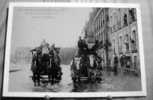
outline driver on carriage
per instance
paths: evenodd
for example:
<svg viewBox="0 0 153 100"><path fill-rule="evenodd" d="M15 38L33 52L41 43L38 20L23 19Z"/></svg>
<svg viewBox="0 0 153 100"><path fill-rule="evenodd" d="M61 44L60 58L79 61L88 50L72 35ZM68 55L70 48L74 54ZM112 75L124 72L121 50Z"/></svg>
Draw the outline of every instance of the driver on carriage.
<svg viewBox="0 0 153 100"><path fill-rule="evenodd" d="M90 48L88 47L88 43L86 43L86 42L83 38L82 40L80 36L79 38L78 45L79 50L78 48L78 56L86 57L88 57L86 56L91 54L95 56L96 60L101 61L102 60L100 56L97 54L97 50L99 49L101 42L100 42L97 40L95 40L95 44Z"/></svg>
<svg viewBox="0 0 153 100"><path fill-rule="evenodd" d="M79 50L78 48L78 56L82 57L83 62L86 61L86 60L88 56L89 55L93 55L95 59L98 63L99 65L101 63L102 59L97 53L97 50L102 47L99 45L102 43L97 40L95 40L94 44L91 48L90 46L83 38L82 40L80 36L79 38L78 45Z"/></svg>
<svg viewBox="0 0 153 100"><path fill-rule="evenodd" d="M87 45L84 39L80 38L82 37L80 35L78 42L78 56L82 56L87 54L87 48L88 50Z"/></svg>
<svg viewBox="0 0 153 100"><path fill-rule="evenodd" d="M41 43L40 47L39 47L41 50L42 58L42 62L49 62L50 58L49 53L49 44L45 41L47 40L43 40Z"/></svg>

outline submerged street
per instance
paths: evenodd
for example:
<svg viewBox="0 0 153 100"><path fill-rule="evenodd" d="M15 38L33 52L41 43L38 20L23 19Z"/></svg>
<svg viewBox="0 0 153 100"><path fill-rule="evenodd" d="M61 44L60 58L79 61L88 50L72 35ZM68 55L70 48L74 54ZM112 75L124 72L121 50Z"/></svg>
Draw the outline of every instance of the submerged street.
<svg viewBox="0 0 153 100"><path fill-rule="evenodd" d="M41 84L41 86L34 86L31 76L32 76L32 73L30 69L30 64L26 64L22 65L15 65L11 66L10 70L9 85L9 91L22 92L60 92L92 92L96 91L100 92L111 91L140 91L141 89L141 81L140 77L135 76L131 75L126 75L120 74L116 76L112 73L109 75L105 72L104 71L103 77L103 81L100 82L102 83L90 83L84 82L78 83L74 85L71 79L70 68L70 66L68 65L61 65L63 74L61 82L52 86L49 84Z"/></svg>

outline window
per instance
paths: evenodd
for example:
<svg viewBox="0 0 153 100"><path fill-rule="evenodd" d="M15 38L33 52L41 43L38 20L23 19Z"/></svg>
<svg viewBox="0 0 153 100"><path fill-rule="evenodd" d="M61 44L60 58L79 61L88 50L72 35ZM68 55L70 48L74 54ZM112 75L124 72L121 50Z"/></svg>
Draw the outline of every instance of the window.
<svg viewBox="0 0 153 100"><path fill-rule="evenodd" d="M124 26L127 26L128 25L127 20L127 14L124 14L124 19L123 23L124 21Z"/></svg>
<svg viewBox="0 0 153 100"><path fill-rule="evenodd" d="M118 20L117 25L118 23L118 29L122 28L121 27L121 13L119 8L118 13Z"/></svg>
<svg viewBox="0 0 153 100"><path fill-rule="evenodd" d="M137 69L137 56L134 56L134 60L133 65L134 69Z"/></svg>
<svg viewBox="0 0 153 100"><path fill-rule="evenodd" d="M115 48L115 40L113 40L113 53L115 54L116 53Z"/></svg>
<svg viewBox="0 0 153 100"><path fill-rule="evenodd" d="M118 18L117 13L114 13L114 26L115 32L117 29L117 24Z"/></svg>
<svg viewBox="0 0 153 100"><path fill-rule="evenodd" d="M136 31L134 29L132 32L131 45L132 43L132 52L136 52L137 51L136 38Z"/></svg>
<svg viewBox="0 0 153 100"><path fill-rule="evenodd" d="M110 24L112 27L112 22L113 20L111 15L110 20Z"/></svg>
<svg viewBox="0 0 153 100"><path fill-rule="evenodd" d="M130 19L130 23L131 23L136 20L134 8L133 8L129 10Z"/></svg>
<svg viewBox="0 0 153 100"><path fill-rule="evenodd" d="M123 52L122 51L122 36L120 36L119 39L119 53Z"/></svg>
<svg viewBox="0 0 153 100"><path fill-rule="evenodd" d="M125 36L125 42L126 52L130 51L129 50L129 37L127 33Z"/></svg>

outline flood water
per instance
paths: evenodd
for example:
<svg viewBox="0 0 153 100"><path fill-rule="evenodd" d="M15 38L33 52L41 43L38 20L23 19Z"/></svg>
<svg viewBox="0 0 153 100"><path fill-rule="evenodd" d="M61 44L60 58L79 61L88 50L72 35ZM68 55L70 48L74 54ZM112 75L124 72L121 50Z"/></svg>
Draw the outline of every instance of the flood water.
<svg viewBox="0 0 153 100"><path fill-rule="evenodd" d="M139 77L127 75L125 76L121 74L120 73L117 77L112 74L108 76L104 74L103 79L104 80L100 83L93 83L85 82L85 81L80 83L74 84L73 83L71 79L70 70L70 66L68 65L61 65L63 74L61 82L58 84L53 85L47 84L41 84L41 86L34 86L34 84L31 78L32 74L31 70L30 69L30 64L26 64L22 65L13 65L13 66L10 71L9 80L9 91L14 91L19 92L17 91L32 92L85 92L104 91L132 91L141 90L141 78Z"/></svg>

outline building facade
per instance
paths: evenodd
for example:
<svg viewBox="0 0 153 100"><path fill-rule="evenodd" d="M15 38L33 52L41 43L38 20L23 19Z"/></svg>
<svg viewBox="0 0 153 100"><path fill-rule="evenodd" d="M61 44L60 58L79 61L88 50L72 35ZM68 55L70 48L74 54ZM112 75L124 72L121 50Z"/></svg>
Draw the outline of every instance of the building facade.
<svg viewBox="0 0 153 100"><path fill-rule="evenodd" d="M108 30L109 32L108 23L109 25L108 20L108 10L110 9L106 8L94 8L92 12L90 14L89 20L86 24L85 31L85 37L88 37L85 39L89 40L93 40L93 41L97 40L102 43L100 44L102 48L98 50L99 55L103 58L103 64L102 62L103 66L104 66L108 65L110 60L109 59L109 50L108 46L105 45L108 43L109 40L110 42L109 37Z"/></svg>
<svg viewBox="0 0 153 100"><path fill-rule="evenodd" d="M136 13L136 9L132 8L128 9L130 8L110 8L109 11L109 19L110 39L112 44L111 49L112 49L111 52L112 57L111 62L112 60L111 64L113 67L113 59L115 54L118 58L120 61L121 56L125 55L126 56L127 56L130 63L130 68L133 69L139 68L139 57L138 34L137 24Z"/></svg>
<svg viewBox="0 0 153 100"><path fill-rule="evenodd" d="M119 65L121 68L120 59L122 55L126 56L130 62L130 67L133 68L137 68L138 65L139 67L139 58L138 39L138 33L137 24L136 13L136 9L132 8L94 8L92 12L90 13L89 20L86 24L84 29L85 33L85 36L86 40L90 41L90 40L94 41L97 40L101 42L101 46L103 47L99 50L100 55L103 59L103 66L109 67L108 66L114 67L114 56L116 56L118 57Z"/></svg>

